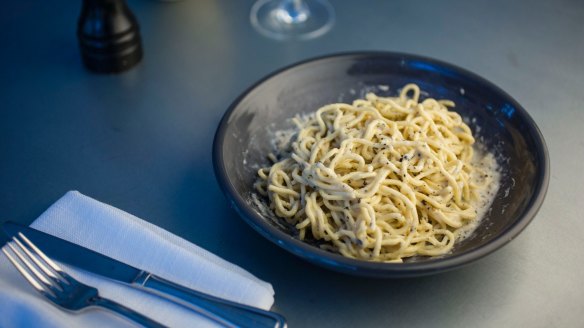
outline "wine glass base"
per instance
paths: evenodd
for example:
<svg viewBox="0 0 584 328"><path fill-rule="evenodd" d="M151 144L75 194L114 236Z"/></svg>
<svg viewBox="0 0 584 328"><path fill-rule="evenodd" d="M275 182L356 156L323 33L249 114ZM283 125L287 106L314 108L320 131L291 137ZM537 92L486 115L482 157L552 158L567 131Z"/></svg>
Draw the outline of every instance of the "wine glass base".
<svg viewBox="0 0 584 328"><path fill-rule="evenodd" d="M321 36L330 30L334 23L335 19L334 11L331 5L325 0L302 0L304 10L290 12L282 5L287 1L277 0L258 0L251 9L250 18L253 26L258 32L267 37L278 40L285 40L289 39L304 40L312 39Z"/></svg>

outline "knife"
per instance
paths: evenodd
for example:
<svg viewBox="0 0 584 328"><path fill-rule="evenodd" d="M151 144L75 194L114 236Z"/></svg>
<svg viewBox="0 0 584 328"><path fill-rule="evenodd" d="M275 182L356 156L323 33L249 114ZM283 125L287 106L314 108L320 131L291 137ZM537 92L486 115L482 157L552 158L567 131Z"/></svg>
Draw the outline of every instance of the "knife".
<svg viewBox="0 0 584 328"><path fill-rule="evenodd" d="M85 270L154 294L189 308L211 320L228 327L270 327L281 328L286 327L286 322L283 316L277 313L226 300L197 291L193 290L101 254L81 246L23 225L8 221L1 224L3 231L9 236L14 236L21 232L50 257L57 260Z"/></svg>

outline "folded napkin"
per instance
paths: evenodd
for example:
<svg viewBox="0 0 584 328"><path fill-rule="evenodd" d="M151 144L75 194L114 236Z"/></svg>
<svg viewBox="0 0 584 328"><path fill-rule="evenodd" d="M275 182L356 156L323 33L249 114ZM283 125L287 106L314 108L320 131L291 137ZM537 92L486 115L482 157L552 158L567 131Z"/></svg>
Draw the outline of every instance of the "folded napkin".
<svg viewBox="0 0 584 328"><path fill-rule="evenodd" d="M171 233L118 209L95 200L75 191L67 193L30 225L37 229L101 253L179 284L220 297L269 310L274 300L272 286L240 268ZM121 327L136 326L133 322L105 310L96 308L77 315L63 311L48 302L32 288L0 252L0 327ZM173 327L214 327L215 324L192 311L158 297L107 279L63 264L63 268L76 278L99 289L100 294L140 312L165 325Z"/></svg>

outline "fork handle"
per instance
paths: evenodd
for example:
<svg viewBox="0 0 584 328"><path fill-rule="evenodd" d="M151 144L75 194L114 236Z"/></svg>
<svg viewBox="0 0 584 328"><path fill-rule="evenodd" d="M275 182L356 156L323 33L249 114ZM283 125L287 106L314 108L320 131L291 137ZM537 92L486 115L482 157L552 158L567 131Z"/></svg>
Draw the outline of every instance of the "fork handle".
<svg viewBox="0 0 584 328"><path fill-rule="evenodd" d="M146 327L159 328L167 327L150 318L135 311L123 305L108 299L97 296L91 299L91 304L95 306L102 307L117 313L133 321Z"/></svg>
<svg viewBox="0 0 584 328"><path fill-rule="evenodd" d="M286 327L286 320L280 314L223 299L190 289L154 275L145 273L143 279L136 280L135 284L143 287L147 290L165 298L170 299L196 311L200 314L226 327L259 327L282 328Z"/></svg>

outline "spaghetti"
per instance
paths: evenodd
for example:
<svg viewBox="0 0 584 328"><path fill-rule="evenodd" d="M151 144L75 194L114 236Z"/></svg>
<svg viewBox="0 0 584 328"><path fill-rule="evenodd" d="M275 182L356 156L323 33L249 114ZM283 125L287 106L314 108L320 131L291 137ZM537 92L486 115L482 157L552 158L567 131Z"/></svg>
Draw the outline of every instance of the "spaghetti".
<svg viewBox="0 0 584 328"><path fill-rule="evenodd" d="M267 197L271 208L277 216L295 227L301 240L311 238L321 242L321 248L353 258L375 261L400 262L405 258L415 256L437 256L449 252L456 241L461 239L476 226L481 211L491 203L481 195L494 193L489 189L498 183L495 167L496 163L492 155L476 156L473 146L475 140L470 129L456 112L448 109L455 106L451 100L420 99L420 88L414 84L407 84L397 97L380 97L370 93L363 99L355 100L352 105L342 103L326 105L310 115L292 119L296 126L289 139L277 152L278 156L270 155L273 164L258 171L259 178L255 186L259 193Z"/></svg>

